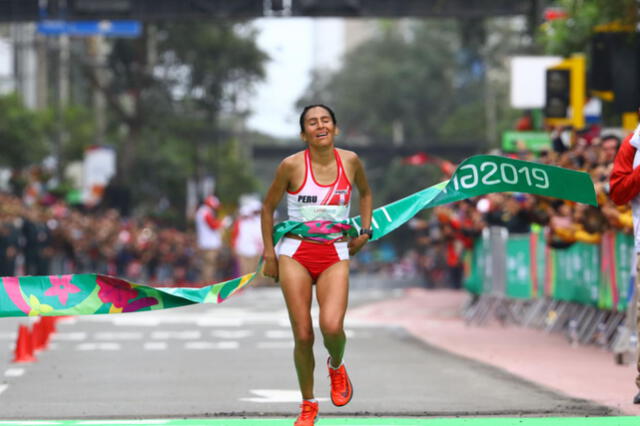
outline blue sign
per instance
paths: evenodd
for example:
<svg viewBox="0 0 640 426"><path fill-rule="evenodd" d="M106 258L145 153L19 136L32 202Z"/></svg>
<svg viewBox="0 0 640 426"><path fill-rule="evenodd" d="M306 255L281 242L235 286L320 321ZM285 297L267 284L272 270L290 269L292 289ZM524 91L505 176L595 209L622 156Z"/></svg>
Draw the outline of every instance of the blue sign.
<svg viewBox="0 0 640 426"><path fill-rule="evenodd" d="M136 37L140 35L143 27L139 21L127 21L123 20L117 21L75 21L53 20L43 20L38 22L37 29L38 32L45 35L93 36L100 35L114 37Z"/></svg>

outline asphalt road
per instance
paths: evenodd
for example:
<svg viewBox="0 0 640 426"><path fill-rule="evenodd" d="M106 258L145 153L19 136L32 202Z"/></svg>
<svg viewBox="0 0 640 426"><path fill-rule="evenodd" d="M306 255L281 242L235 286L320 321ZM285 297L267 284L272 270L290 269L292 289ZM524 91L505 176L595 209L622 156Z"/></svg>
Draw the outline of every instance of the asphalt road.
<svg viewBox="0 0 640 426"><path fill-rule="evenodd" d="M201 305L157 312L79 317L61 321L50 348L37 354L37 362L28 364L12 364L12 349L18 324L27 324L30 319L0 318L0 362L0 419L90 419L199 418L215 416L261 416L290 417L296 413L299 397L292 360L292 341L285 308L279 290L271 288L252 288L220 305ZM494 368L438 350L410 337L401 329L354 323L347 318L348 345L345 359L354 385L354 399L347 407L336 408L327 400L329 387L325 364L326 356L318 330L316 337L316 396L320 399L321 415L346 417L355 415L396 416L592 416L611 414L609 409L554 393ZM394 296L391 291L352 291L351 304L356 305Z"/></svg>

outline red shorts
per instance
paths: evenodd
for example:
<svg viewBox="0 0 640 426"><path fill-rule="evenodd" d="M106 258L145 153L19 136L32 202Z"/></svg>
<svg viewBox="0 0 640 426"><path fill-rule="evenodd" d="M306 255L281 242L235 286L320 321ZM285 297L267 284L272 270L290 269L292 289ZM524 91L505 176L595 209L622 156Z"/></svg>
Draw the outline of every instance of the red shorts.
<svg viewBox="0 0 640 426"><path fill-rule="evenodd" d="M285 237L282 241L278 243L277 252L278 256L283 255L289 256L299 262L310 274L314 282L317 280L321 273L334 264L340 261L349 259L348 246L347 242L336 242L328 244L323 244L290 238Z"/></svg>

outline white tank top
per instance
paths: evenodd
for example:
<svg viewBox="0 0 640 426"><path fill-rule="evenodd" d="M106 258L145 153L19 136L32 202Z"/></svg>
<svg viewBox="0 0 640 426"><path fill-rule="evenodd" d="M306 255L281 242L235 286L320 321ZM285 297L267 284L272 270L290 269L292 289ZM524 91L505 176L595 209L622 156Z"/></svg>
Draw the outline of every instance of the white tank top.
<svg viewBox="0 0 640 426"><path fill-rule="evenodd" d="M198 209L195 216L195 221L198 245L199 248L204 249L217 249L221 248L222 242L221 234L220 230L211 228L206 220L206 216L209 212L210 208L205 205L201 205Z"/></svg>
<svg viewBox="0 0 640 426"><path fill-rule="evenodd" d="M328 185L319 184L314 176L311 164L310 152L307 148L304 153L305 161L305 175L304 180L300 188L294 192L287 191L287 203L289 220L300 222L326 221L337 222L348 220L349 215L352 186L346 174L338 152L334 149L337 166L337 176L334 182Z"/></svg>

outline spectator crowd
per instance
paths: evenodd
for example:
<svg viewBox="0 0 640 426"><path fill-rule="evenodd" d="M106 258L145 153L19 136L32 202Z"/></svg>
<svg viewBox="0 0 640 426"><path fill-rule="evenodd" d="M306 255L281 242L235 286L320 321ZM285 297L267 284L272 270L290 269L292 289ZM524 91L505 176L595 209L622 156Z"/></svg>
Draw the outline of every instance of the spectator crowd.
<svg viewBox="0 0 640 426"><path fill-rule="evenodd" d="M413 247L405 255L416 260L416 273L421 275L423 284L428 287L462 287L464 275L464 256L473 250L474 239L480 236L483 229L489 226L503 227L511 234L522 234L537 230L543 230L547 244L556 249L566 248L577 242L598 244L604 232L611 230L632 233L632 214L629 206L616 206L609 197L609 181L614 159L621 142L620 138L614 134L597 135L593 132L571 133L562 128L552 132L552 146L537 153L528 150L523 142L519 142L515 153L490 152L504 156L582 171L590 174L596 191L598 207L523 193L494 193L435 208L429 218L413 220L410 224L416 234Z"/></svg>
<svg viewBox="0 0 640 426"><path fill-rule="evenodd" d="M259 211L254 202L252 210L242 207L225 222L226 242L215 264L216 270L203 277L201 273L203 269L201 251L194 231L161 226L151 218L124 218L115 209L87 212L46 196L32 202L26 202L25 197L7 193L0 193L0 276L68 274L79 273L98 273L122 277L138 283L146 282L160 284L190 284L234 277L240 272L245 272L247 263L244 257L235 258L234 238L248 217L255 218Z"/></svg>

